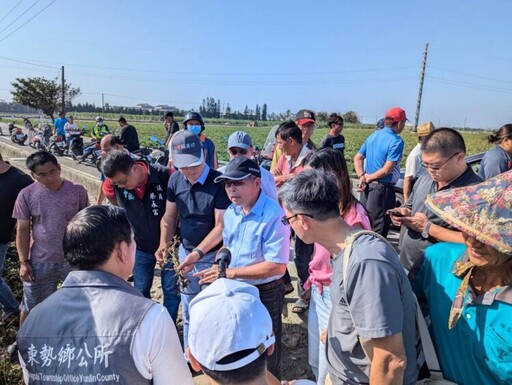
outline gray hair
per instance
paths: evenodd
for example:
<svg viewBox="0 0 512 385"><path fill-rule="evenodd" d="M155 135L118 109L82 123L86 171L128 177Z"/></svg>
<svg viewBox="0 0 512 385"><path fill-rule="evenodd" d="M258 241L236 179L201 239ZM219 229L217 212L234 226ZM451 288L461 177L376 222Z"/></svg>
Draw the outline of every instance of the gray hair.
<svg viewBox="0 0 512 385"><path fill-rule="evenodd" d="M320 170L310 169L302 172L284 184L279 191L278 196L281 203L289 211L295 214L300 213L306 214L319 221L327 220L340 216L339 207L339 189L334 179L325 172Z"/></svg>

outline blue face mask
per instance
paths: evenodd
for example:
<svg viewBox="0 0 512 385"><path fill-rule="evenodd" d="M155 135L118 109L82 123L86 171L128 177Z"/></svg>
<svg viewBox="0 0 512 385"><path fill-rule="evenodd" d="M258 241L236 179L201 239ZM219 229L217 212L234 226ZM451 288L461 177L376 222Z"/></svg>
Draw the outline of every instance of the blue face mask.
<svg viewBox="0 0 512 385"><path fill-rule="evenodd" d="M196 135L200 135L202 127L200 126L202 125L189 125L188 127L187 125L187 130L191 132Z"/></svg>

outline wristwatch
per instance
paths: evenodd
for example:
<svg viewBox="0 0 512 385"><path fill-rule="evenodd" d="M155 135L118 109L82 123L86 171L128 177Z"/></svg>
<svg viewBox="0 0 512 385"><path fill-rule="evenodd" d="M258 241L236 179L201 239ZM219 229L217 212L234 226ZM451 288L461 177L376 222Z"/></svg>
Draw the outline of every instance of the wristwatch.
<svg viewBox="0 0 512 385"><path fill-rule="evenodd" d="M433 223L430 221L428 221L424 229L421 234L422 238L424 239L428 239L429 237L429 233L430 227L431 227Z"/></svg>

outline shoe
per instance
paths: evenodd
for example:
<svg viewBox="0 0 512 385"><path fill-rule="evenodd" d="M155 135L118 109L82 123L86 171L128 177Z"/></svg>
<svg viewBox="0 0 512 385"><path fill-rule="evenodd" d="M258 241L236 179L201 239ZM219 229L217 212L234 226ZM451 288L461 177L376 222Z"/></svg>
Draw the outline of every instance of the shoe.
<svg viewBox="0 0 512 385"><path fill-rule="evenodd" d="M306 301L301 298L299 298L295 303L292 308L292 312L297 314L301 314L305 313L308 309L309 305Z"/></svg>
<svg viewBox="0 0 512 385"><path fill-rule="evenodd" d="M290 283L286 284L285 285L285 295L291 294L294 290L294 288L292 284Z"/></svg>

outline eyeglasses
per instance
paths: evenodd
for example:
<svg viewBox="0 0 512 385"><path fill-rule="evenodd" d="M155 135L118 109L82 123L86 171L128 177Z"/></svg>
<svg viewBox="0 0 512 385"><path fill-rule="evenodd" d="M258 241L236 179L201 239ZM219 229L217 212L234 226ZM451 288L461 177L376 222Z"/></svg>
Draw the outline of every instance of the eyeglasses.
<svg viewBox="0 0 512 385"><path fill-rule="evenodd" d="M443 167L453 158L457 155L461 153L460 152L456 152L451 156L444 162L441 164L437 165L433 165L422 161L421 164L424 167L431 170L436 171L440 170Z"/></svg>
<svg viewBox="0 0 512 385"><path fill-rule="evenodd" d="M281 221L284 225L289 226L290 224L290 220L298 216L299 215L303 215L312 218L314 218L314 216L309 214L303 213L298 213L289 217L283 216L281 219Z"/></svg>
<svg viewBox="0 0 512 385"><path fill-rule="evenodd" d="M123 188L121 187L125 186L128 182L128 180L132 171L133 167L132 166L125 175L126 175L124 179L117 181L113 181L111 178L111 183L115 186Z"/></svg>
<svg viewBox="0 0 512 385"><path fill-rule="evenodd" d="M241 155L246 155L248 151L249 150L245 149L239 148L241 149L229 149L230 154L234 156Z"/></svg>

